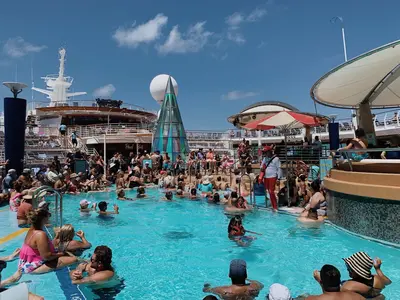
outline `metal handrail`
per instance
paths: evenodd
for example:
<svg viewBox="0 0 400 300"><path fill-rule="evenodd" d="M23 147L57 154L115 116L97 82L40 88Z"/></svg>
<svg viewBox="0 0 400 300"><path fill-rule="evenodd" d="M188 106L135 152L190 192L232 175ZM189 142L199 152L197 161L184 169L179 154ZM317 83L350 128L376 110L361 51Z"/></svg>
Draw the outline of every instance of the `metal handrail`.
<svg viewBox="0 0 400 300"><path fill-rule="evenodd" d="M55 222L60 228L63 224L63 216L62 212L63 206L63 202L62 200L63 198L61 193L55 189L49 186L42 186L38 188L33 192L32 199L33 207L37 209L38 203L38 198L44 196L43 193L51 192L55 194L55 208L56 222Z"/></svg>

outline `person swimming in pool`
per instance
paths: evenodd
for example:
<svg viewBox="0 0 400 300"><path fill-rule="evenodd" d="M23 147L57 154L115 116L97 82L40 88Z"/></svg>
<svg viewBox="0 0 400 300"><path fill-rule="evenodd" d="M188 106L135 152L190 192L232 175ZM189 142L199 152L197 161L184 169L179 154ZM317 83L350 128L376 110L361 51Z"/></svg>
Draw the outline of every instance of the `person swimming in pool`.
<svg viewBox="0 0 400 300"><path fill-rule="evenodd" d="M91 248L91 243L88 242L82 229L76 232L74 228L71 224L65 224L60 228L55 228L56 235L52 242L54 246L58 252L67 251L71 252L75 255L80 255L86 249ZM80 238L80 241L74 239L75 235Z"/></svg>
<svg viewBox="0 0 400 300"><path fill-rule="evenodd" d="M178 198L184 198L185 196L182 189L177 189L175 196Z"/></svg>
<svg viewBox="0 0 400 300"><path fill-rule="evenodd" d="M106 216L110 215L119 214L119 207L115 204L113 205L114 211L107 211L108 203L104 201L101 201L98 205L99 210L98 213L101 216Z"/></svg>
<svg viewBox="0 0 400 300"><path fill-rule="evenodd" d="M228 236L231 240L235 241L238 245L243 246L248 246L249 243L256 239L256 237L252 236L245 236L246 232L250 232L251 233L261 235L261 234L251 231L246 230L243 226L242 221L242 217L240 216L236 216L232 218L231 219L228 226Z"/></svg>
<svg viewBox="0 0 400 300"><path fill-rule="evenodd" d="M214 193L214 195L209 195L207 198L207 200L209 203L220 204L220 197L219 193Z"/></svg>
<svg viewBox="0 0 400 300"><path fill-rule="evenodd" d="M137 190L137 196L135 197L140 198L147 198L146 192L144 187L138 187Z"/></svg>
<svg viewBox="0 0 400 300"><path fill-rule="evenodd" d="M197 200L199 198L197 192L196 188L191 188L190 193L189 199L190 198L192 200Z"/></svg>
<svg viewBox="0 0 400 300"><path fill-rule="evenodd" d="M92 203L90 202L85 199L84 199L80 201L80 212L84 213L88 213L92 211L95 211L96 209L97 204L95 203L94 202L91 208L89 208L89 205Z"/></svg>
<svg viewBox="0 0 400 300"><path fill-rule="evenodd" d="M119 189L118 191L117 189L117 199L120 200L134 200L131 198L129 198L125 196L125 191L123 189Z"/></svg>
<svg viewBox="0 0 400 300"><path fill-rule="evenodd" d="M233 299L250 300L254 299L258 296L260 291L263 289L264 285L258 281L252 280L247 279L247 265L245 261L240 259L236 259L231 261L230 265L229 276L232 282L232 285L216 287L212 288L208 283L204 284L203 292L210 293L218 295L222 299L229 300Z"/></svg>
<svg viewBox="0 0 400 300"><path fill-rule="evenodd" d="M164 196L161 200L166 201L173 201L173 193L171 191L167 191L165 194L165 198Z"/></svg>
<svg viewBox="0 0 400 300"><path fill-rule="evenodd" d="M72 284L97 284L102 283L108 281L113 278L115 273L113 268L111 264L112 262L112 251L109 247L105 246L97 246L89 262L82 263L78 265L76 269L70 272L70 277L72 281ZM85 273L88 276L84 276Z"/></svg>

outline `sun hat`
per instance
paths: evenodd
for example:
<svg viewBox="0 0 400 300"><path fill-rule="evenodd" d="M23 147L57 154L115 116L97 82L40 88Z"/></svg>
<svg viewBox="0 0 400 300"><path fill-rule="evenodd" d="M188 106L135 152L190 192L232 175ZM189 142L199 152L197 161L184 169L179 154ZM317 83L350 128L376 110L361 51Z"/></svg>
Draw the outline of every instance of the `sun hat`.
<svg viewBox="0 0 400 300"><path fill-rule="evenodd" d="M26 174L30 174L31 173L31 169L27 168L23 169L23 172L22 173Z"/></svg>
<svg viewBox="0 0 400 300"><path fill-rule="evenodd" d="M9 169L8 172L8 174L11 174L16 173L16 170L14 169Z"/></svg>
<svg viewBox="0 0 400 300"><path fill-rule="evenodd" d="M78 176L76 173L72 173L70 176L71 180L73 178L79 177Z"/></svg>
<svg viewBox="0 0 400 300"><path fill-rule="evenodd" d="M269 293L267 297L267 300L290 300L292 299L291 294L288 288L285 286L278 283L275 283L271 285L269 289Z"/></svg>
<svg viewBox="0 0 400 300"><path fill-rule="evenodd" d="M238 259L234 259L236 260L232 260L230 264L229 277L232 278L247 278L247 269L246 271L247 266L246 262L244 260Z"/></svg>
<svg viewBox="0 0 400 300"><path fill-rule="evenodd" d="M203 184L209 184L210 183L209 178L208 176L205 176L203 180Z"/></svg>
<svg viewBox="0 0 400 300"><path fill-rule="evenodd" d="M343 258L343 259L348 267L354 272L361 277L368 280L371 280L372 278L371 270L373 266L373 261L371 257L367 254L366 253L361 251L361 252L354 253L354 254L347 258Z"/></svg>
<svg viewBox="0 0 400 300"><path fill-rule="evenodd" d="M84 199L80 201L80 206L89 205L91 204L91 202L86 200L87 199Z"/></svg>
<svg viewBox="0 0 400 300"><path fill-rule="evenodd" d="M24 195L23 198L25 200L31 200L33 198L31 194L26 194L28 195Z"/></svg>
<svg viewBox="0 0 400 300"><path fill-rule="evenodd" d="M45 202L47 201L43 201L38 204L38 208L44 210L48 210L48 208L50 204L50 203Z"/></svg>

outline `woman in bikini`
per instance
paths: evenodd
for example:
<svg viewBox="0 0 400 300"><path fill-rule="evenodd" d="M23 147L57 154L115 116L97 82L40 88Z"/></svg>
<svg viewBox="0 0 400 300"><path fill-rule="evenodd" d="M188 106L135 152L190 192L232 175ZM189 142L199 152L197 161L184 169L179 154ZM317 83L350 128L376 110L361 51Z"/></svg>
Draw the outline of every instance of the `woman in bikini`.
<svg viewBox="0 0 400 300"><path fill-rule="evenodd" d="M325 200L325 199L323 195L320 191L320 185L319 180L316 180L312 182L310 186L310 190L312 195L308 203L298 219L299 222L306 223L319 223L323 222L324 218L322 216L318 216L318 208L319 210L321 205Z"/></svg>
<svg viewBox="0 0 400 300"><path fill-rule="evenodd" d="M19 206L20 206L23 195L22 182L18 181L15 181L13 185L13 189L14 188L10 195L10 199L9 204L11 212L12 211L17 212Z"/></svg>
<svg viewBox="0 0 400 300"><path fill-rule="evenodd" d="M362 128L358 128L355 132L355 138L351 140L350 141L347 146L343 148L339 148L338 151L344 150L355 149L367 149L368 147L368 142L366 138L365 137L365 132ZM360 161L363 159L368 158L368 153L366 152L354 152L350 153L350 158L351 158L355 161Z"/></svg>
<svg viewBox="0 0 400 300"><path fill-rule="evenodd" d="M35 274L41 274L56 270L72 264L76 262L77 258L72 255L68 255L64 252L56 252L52 243L43 229L48 222L51 215L49 211L40 209L30 212L28 218L31 226L26 235L23 246L22 246L19 257L18 269L16 273L0 284L3 285L7 285L17 281L21 278L22 274L26 274L30 273Z"/></svg>
<svg viewBox="0 0 400 300"><path fill-rule="evenodd" d="M348 257L343 259L349 273L351 279L344 282L341 289L343 291L347 291L354 292L368 299L384 299L384 297L381 293L384 288L393 282L382 272L381 267L382 262L380 258L376 258L373 260L366 252L358 252ZM373 266L375 269L376 273L374 276L371 272Z"/></svg>
<svg viewBox="0 0 400 300"><path fill-rule="evenodd" d="M54 247L59 251L57 252L70 251L76 255L80 255L85 249L89 249L91 247L91 243L88 242L83 231L79 230L76 234L74 228L71 224L65 224L60 228L54 230L57 232L55 238L53 239L53 243ZM73 239L75 235L79 237L82 241L75 240Z"/></svg>

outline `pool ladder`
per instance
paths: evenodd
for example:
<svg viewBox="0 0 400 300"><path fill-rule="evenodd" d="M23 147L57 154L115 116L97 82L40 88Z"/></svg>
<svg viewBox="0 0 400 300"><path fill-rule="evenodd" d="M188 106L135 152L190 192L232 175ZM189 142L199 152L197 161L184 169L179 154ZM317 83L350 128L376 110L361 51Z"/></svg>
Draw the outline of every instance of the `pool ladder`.
<svg viewBox="0 0 400 300"><path fill-rule="evenodd" d="M48 192L53 193L55 197L55 226L61 227L63 224L63 217L62 213L63 205L63 198L61 193L55 189L49 186L41 186L34 191L32 197L32 203L34 208L37 208L38 206L39 199L47 195Z"/></svg>
<svg viewBox="0 0 400 300"><path fill-rule="evenodd" d="M250 184L250 204L254 206L255 206L256 203L255 202L254 188L253 181L249 174L242 174L240 177L239 184L238 182L239 190L239 194L241 189L241 184L242 178L247 176L249 178Z"/></svg>

